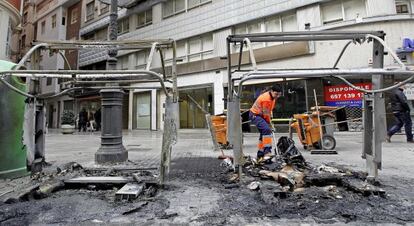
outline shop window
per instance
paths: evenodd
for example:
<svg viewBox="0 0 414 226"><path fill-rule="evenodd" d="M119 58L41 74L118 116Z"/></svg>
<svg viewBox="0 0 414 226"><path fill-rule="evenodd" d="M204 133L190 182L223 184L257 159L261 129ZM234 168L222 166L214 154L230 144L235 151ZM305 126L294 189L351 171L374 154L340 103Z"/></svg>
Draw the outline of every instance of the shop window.
<svg viewBox="0 0 414 226"><path fill-rule="evenodd" d="M146 11L141 13L137 14L137 28L143 27L148 25L152 24L152 9L150 9Z"/></svg>
<svg viewBox="0 0 414 226"><path fill-rule="evenodd" d="M93 1L89 3L86 6L86 21L92 20L94 17L95 2Z"/></svg>
<svg viewBox="0 0 414 226"><path fill-rule="evenodd" d="M411 6L409 1L407 0L396 0L395 2L396 8L397 15L398 14L406 14L410 13L410 10Z"/></svg>
<svg viewBox="0 0 414 226"><path fill-rule="evenodd" d="M73 24L77 23L78 19L78 8L74 8L71 12L71 24Z"/></svg>
<svg viewBox="0 0 414 226"><path fill-rule="evenodd" d="M126 18L119 21L118 22L118 34L121 34L129 32L129 17Z"/></svg>

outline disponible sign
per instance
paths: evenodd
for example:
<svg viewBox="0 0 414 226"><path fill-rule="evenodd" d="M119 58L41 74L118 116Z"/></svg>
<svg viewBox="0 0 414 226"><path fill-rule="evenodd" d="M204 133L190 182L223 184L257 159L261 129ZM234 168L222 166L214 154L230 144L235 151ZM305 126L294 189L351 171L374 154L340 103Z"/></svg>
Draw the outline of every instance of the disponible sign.
<svg viewBox="0 0 414 226"><path fill-rule="evenodd" d="M347 85L336 85L334 86L325 86L324 89L324 95L325 105L330 106L339 106L337 107L343 106L362 107L362 103L363 93ZM365 89L372 89L372 84L370 83L359 83L357 84L353 84L356 86Z"/></svg>

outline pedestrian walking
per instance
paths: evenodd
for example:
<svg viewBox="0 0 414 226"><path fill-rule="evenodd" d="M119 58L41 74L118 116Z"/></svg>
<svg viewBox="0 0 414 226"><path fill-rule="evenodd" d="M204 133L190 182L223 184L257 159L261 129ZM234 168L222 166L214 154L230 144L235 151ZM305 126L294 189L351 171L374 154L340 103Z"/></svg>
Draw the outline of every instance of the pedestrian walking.
<svg viewBox="0 0 414 226"><path fill-rule="evenodd" d="M83 108L81 112L79 114L78 129L79 133L82 129L85 133L86 132L86 128L88 119L88 114L84 108Z"/></svg>
<svg viewBox="0 0 414 226"><path fill-rule="evenodd" d="M410 114L410 108L407 102L407 99L403 91L404 87L402 86L397 89L393 90L393 92L391 96L391 107L396 120L394 125L388 130L386 140L387 142L391 142L391 137L403 127L404 125L407 142L412 143L413 143L412 124L412 122Z"/></svg>
<svg viewBox="0 0 414 226"><path fill-rule="evenodd" d="M281 96L281 87L278 85L273 85L270 90L265 92L258 97L253 105L250 109L249 116L250 121L255 124L260 133L258 145L257 144L258 149L257 156L258 162L264 161L266 157L271 156L272 144L272 130L270 125L272 116L272 112L276 104L277 98Z"/></svg>
<svg viewBox="0 0 414 226"><path fill-rule="evenodd" d="M95 112L94 117L95 117L96 129L98 131L100 131L101 125L101 110L100 108Z"/></svg>

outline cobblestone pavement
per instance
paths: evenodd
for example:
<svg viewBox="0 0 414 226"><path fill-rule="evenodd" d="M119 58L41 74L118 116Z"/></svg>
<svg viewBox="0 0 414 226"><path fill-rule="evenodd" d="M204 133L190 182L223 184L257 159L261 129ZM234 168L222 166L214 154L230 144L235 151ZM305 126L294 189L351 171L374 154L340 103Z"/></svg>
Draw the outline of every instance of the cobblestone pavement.
<svg viewBox="0 0 414 226"><path fill-rule="evenodd" d="M82 222L87 224L104 222L109 223L128 223L144 225L163 224L200 224L211 225L234 224L241 225L251 224L262 225L284 224L344 223L336 220L316 221L311 216L282 218L276 217L271 214L262 212L266 206L261 204L256 195L245 189L240 189L236 196L232 190L223 188L223 170L219 165L217 157L220 153L214 152L208 130L180 130L177 143L173 149L171 170L167 185L157 196L156 201L150 203L142 210L132 215L125 215L121 212L134 207L135 203L113 203L113 192L107 191L102 193L84 190L76 191L64 190L56 193L48 198L37 201L24 202L13 205L0 206L7 209L0 212L0 226L2 221L16 225L29 223L34 224L76 224ZM383 169L379 174L379 179L384 185L390 198L398 198L411 208L414 202L414 170L412 166L414 159L414 144L405 143L403 136L399 135L393 137L393 143L384 144L383 155ZM62 135L56 130L52 130L47 134L46 143L46 161L55 165L60 165L70 162L77 162L84 166L94 166L94 155L99 147L100 133L77 133L73 135ZM361 159L362 133L358 132L342 132L336 134L338 155L312 155L297 142L297 146L303 154L306 160L315 165L332 162L349 167L356 170L365 170L365 160ZM125 131L123 139L124 145L129 152L129 160L135 163L140 167L158 167L160 163L160 156L162 137L162 133L158 131ZM244 134L244 153L254 157L256 150L256 142L258 134ZM0 194L13 187L13 183L22 183L23 179L12 181L0 181ZM366 220L358 219L351 224L358 225L365 224ZM98 209L91 211L94 205L99 205ZM232 151L224 151L230 156ZM389 222L382 219L382 223Z"/></svg>

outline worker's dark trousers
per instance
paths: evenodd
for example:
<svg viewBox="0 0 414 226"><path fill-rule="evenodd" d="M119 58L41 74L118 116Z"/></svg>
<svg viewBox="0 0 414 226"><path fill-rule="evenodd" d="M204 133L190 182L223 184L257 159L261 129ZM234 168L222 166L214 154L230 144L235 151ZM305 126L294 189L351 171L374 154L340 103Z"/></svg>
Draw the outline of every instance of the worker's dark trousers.
<svg viewBox="0 0 414 226"><path fill-rule="evenodd" d="M258 158L263 157L266 153L271 153L272 147L272 131L269 124L264 120L262 116L258 115L253 114L255 113L250 112L249 114L249 118L252 123L255 124L260 133L259 139L257 156Z"/></svg>
<svg viewBox="0 0 414 226"><path fill-rule="evenodd" d="M405 131L407 139L407 141L413 141L412 126L412 122L410 114L410 112L394 112L394 115L396 119L396 123L390 128L388 132L388 136L390 137L400 130L404 124L405 127Z"/></svg>

